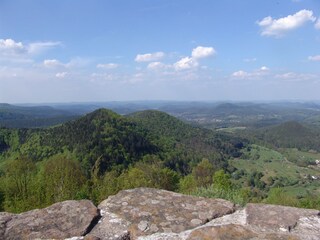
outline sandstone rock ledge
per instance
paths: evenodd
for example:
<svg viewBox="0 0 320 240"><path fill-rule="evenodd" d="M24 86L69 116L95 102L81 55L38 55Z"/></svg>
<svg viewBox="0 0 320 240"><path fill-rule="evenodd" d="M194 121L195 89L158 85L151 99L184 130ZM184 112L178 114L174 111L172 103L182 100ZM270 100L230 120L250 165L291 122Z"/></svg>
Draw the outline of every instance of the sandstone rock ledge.
<svg viewBox="0 0 320 240"><path fill-rule="evenodd" d="M62 239L74 236L82 236L87 234L92 228L96 221L98 221L100 217L99 211L90 200L82 200L80 201L67 201L54 204L47 208L34 210L19 214L0 213L0 239L10 240L41 239Z"/></svg>
<svg viewBox="0 0 320 240"><path fill-rule="evenodd" d="M167 191L147 188L138 188L123 191L105 200L96 208L91 202L86 200L78 201L67 201L55 204L45 209L35 210L20 214L0 213L0 239L70 239L75 240L86 239L96 240L100 239L115 240L129 240L133 239L144 240L188 240L215 239L285 239L289 240L297 239L316 240L320 239L320 212L316 210L302 209L272 205L258 204L249 204L243 209L236 209L233 203L220 199L208 199L189 196Z"/></svg>

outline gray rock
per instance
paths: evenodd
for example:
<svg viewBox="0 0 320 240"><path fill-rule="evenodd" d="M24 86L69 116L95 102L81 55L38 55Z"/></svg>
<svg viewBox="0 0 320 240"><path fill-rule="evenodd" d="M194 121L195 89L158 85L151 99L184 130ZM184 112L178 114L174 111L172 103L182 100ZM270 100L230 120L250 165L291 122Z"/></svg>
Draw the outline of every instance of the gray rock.
<svg viewBox="0 0 320 240"><path fill-rule="evenodd" d="M99 210L93 205L91 201L85 200L79 201L67 201L54 204L49 207L42 209L38 209L23 213L14 215L0 216L0 224L6 221L5 226L5 232L2 239L12 239L16 240L21 239L59 239L68 238L74 236L83 236L90 230L92 222L96 220L99 216Z"/></svg>
<svg viewBox="0 0 320 240"><path fill-rule="evenodd" d="M178 233L204 224L211 220L234 212L235 210L234 204L228 201L220 199L209 199L190 196L162 190L146 188L139 188L135 189L122 191L116 195L110 197L99 205L101 212L102 218L90 233L102 239L123 239L130 236L132 240L141 236L145 236L153 234L157 232Z"/></svg>
<svg viewBox="0 0 320 240"><path fill-rule="evenodd" d="M6 230L7 224L12 218L13 215L14 217L14 214L6 213L4 212L0 212L0 239L4 239Z"/></svg>
<svg viewBox="0 0 320 240"><path fill-rule="evenodd" d="M315 217L320 215L318 210L303 209L283 206L262 204L247 204L246 208L247 218L247 224L258 227L263 231L264 229L270 231L270 230L277 231L286 231L288 232L292 230L296 227L299 220L301 218Z"/></svg>
<svg viewBox="0 0 320 240"><path fill-rule="evenodd" d="M236 211L233 203L219 199L208 199L189 196L161 190L145 188L120 191L117 195L111 196L99 205L101 217L99 221L99 210L89 201L67 201L55 204L45 209L35 210L20 214L0 213L0 239L58 239L79 240L97 240L101 239L124 240L187 240L216 239L242 239L259 240L263 239L274 240L320 240L320 212L317 210L303 209L273 205L259 204L249 204L244 208Z"/></svg>
<svg viewBox="0 0 320 240"><path fill-rule="evenodd" d="M302 209L282 206L261 204L248 204L246 208L237 211L231 214L214 219L206 224L180 233L157 233L152 235L139 237L138 240L176 240L227 239L244 239L259 240L263 239L270 240L320 240L320 218L318 210Z"/></svg>

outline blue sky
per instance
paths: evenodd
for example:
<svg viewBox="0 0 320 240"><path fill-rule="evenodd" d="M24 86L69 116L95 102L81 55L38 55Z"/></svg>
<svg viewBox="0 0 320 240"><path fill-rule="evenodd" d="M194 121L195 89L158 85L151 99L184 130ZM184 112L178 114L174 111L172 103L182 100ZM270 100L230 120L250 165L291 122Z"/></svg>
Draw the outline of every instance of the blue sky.
<svg viewBox="0 0 320 240"><path fill-rule="evenodd" d="M238 101L257 100L320 100L320 2L316 0L243 0L239 1L229 0L60 0L53 1L32 0L0 0L0 102L20 103L71 102L140 100L184 100L199 101L234 100Z"/></svg>

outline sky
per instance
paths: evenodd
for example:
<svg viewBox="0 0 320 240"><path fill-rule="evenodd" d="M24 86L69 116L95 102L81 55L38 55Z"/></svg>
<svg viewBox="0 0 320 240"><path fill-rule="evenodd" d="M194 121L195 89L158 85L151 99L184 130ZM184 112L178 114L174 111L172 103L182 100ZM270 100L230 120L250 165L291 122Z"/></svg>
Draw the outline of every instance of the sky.
<svg viewBox="0 0 320 240"><path fill-rule="evenodd" d="M0 0L0 102L15 103L82 102L148 100L211 101L259 101L298 100L307 101L320 100L320 0L314 0L159 0L57 0L53 1L33 0Z"/></svg>

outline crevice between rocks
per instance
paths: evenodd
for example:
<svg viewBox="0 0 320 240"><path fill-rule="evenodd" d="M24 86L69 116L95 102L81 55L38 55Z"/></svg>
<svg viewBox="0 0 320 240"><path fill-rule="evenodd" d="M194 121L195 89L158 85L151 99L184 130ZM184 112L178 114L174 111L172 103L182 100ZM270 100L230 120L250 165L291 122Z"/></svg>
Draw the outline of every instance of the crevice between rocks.
<svg viewBox="0 0 320 240"><path fill-rule="evenodd" d="M93 228L97 225L100 219L102 218L101 211L100 209L96 209L98 210L98 215L92 219L91 223L89 225L82 236L85 236L91 232Z"/></svg>
<svg viewBox="0 0 320 240"><path fill-rule="evenodd" d="M204 226L212 221L217 220L221 219L219 218L223 218L225 217L233 214L239 210L241 210L236 207L236 206L235 204L231 210L230 208L230 211L225 213L225 214L220 215L218 214L213 214L210 218L206 218L201 224L193 228L186 230L187 231L192 230L203 227Z"/></svg>

